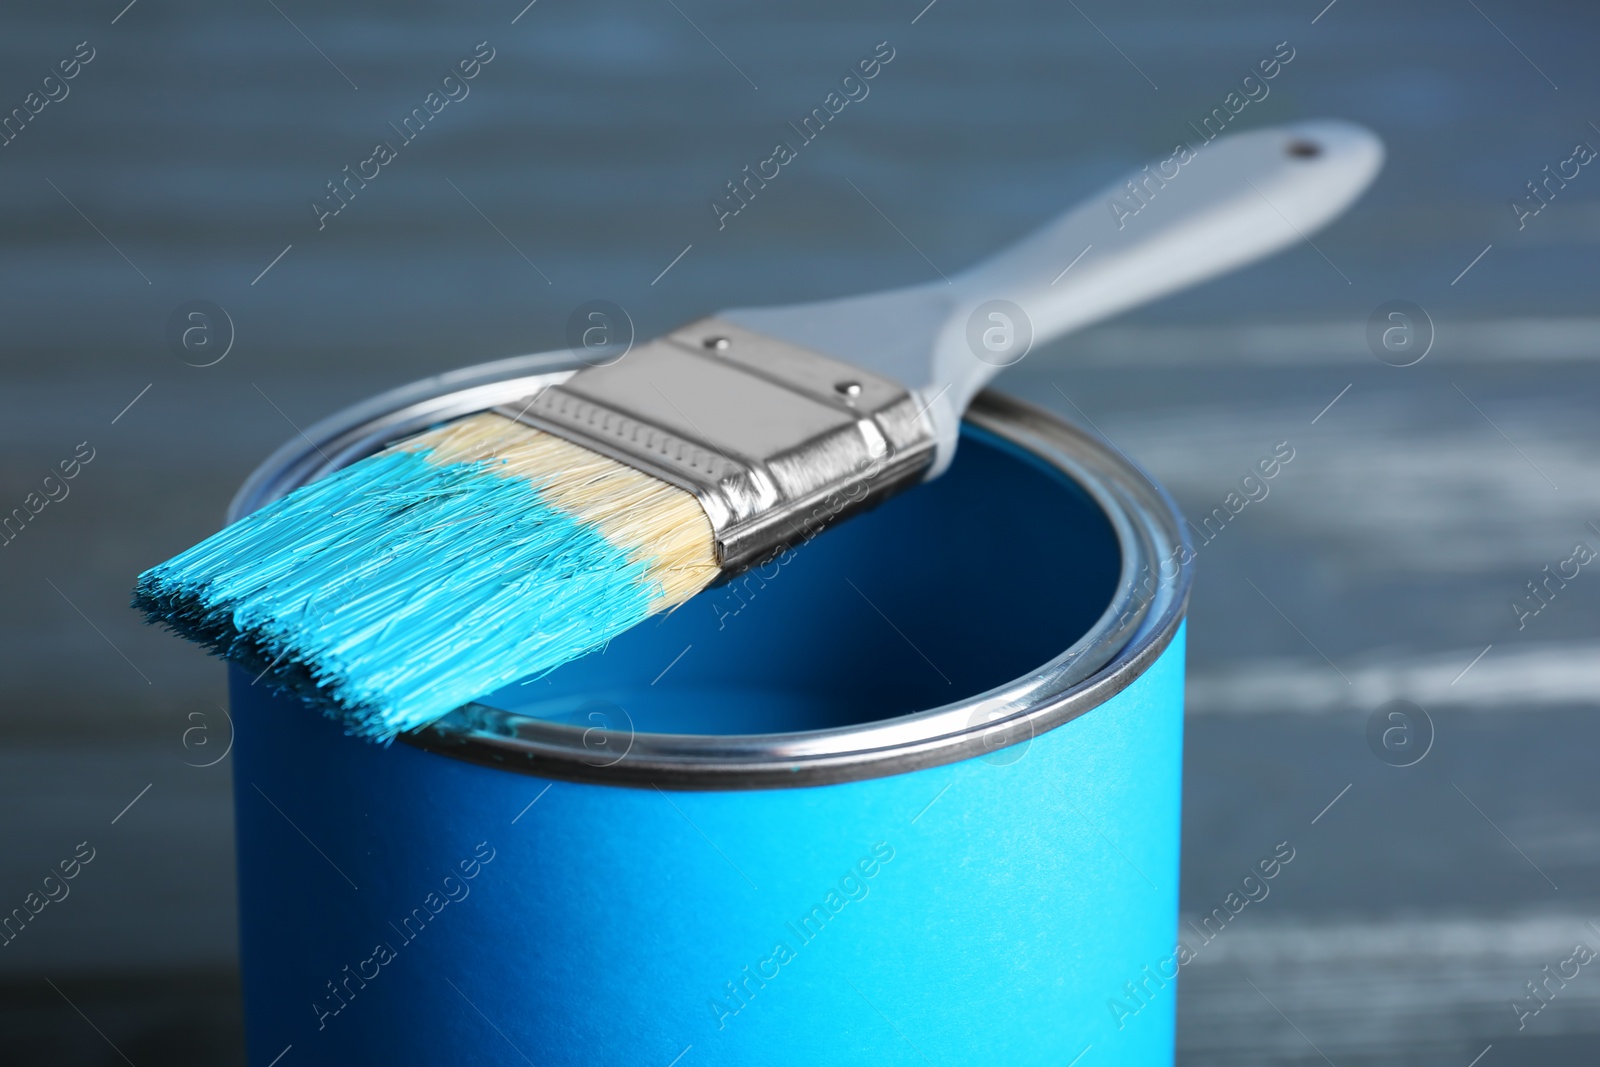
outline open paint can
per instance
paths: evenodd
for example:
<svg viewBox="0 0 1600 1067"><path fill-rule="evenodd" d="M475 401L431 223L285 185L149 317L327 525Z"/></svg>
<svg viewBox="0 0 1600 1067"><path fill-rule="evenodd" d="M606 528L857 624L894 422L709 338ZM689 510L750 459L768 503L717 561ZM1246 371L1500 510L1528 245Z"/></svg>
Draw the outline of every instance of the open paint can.
<svg viewBox="0 0 1600 1067"><path fill-rule="evenodd" d="M234 668L231 679L243 977L250 1061L258 1067L312 1063L624 1065L1006 1064L1167 1064L1172 1062L1179 848L1184 614L1191 558L1173 502L1108 444L1040 410L990 392L972 405L955 465L948 472L621 636L603 651L497 693L387 747L343 735L339 726ZM316 426L268 460L234 500L233 518L426 426L524 397L579 365L565 354L513 359L440 377L382 396Z"/></svg>

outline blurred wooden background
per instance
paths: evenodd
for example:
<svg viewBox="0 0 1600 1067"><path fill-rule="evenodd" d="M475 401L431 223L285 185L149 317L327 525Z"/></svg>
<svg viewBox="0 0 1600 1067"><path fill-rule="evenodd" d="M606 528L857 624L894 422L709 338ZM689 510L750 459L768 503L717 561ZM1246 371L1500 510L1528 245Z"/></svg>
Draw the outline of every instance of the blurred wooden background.
<svg viewBox="0 0 1600 1067"><path fill-rule="evenodd" d="M1165 481L1191 515L1209 513L1257 458L1287 440L1296 454L1271 489L1201 550L1192 612L1183 899L1187 914L1209 913L1256 858L1288 839L1298 855L1273 889L1181 974L1179 1047L1182 1064L1426 1064L1487 1066L1590 1063L1600 1034L1600 979L1584 972L1520 1031L1510 1001L1600 922L1600 797L1594 788L1600 577L1585 570L1521 629L1508 603L1583 540L1599 550L1600 174L1583 167L1523 229L1508 204L1583 141L1600 147L1595 11L1580 3L1083 0L1080 4L627 2L269 3L74 1L0 15L0 106L19 107L86 40L94 58L0 150L1 511L20 505L84 441L95 457L0 553L0 907L15 907L80 840L97 849L70 892L0 951L0 1019L20 1062L121 1063L84 1015L137 1064L237 1062L229 760L201 768L227 744L220 666L139 622L125 606L133 575L215 528L233 488L264 455L301 426L372 392L452 366L564 345L567 315L592 297L624 305L644 337L723 306L810 299L921 280L964 265L1142 160L1162 156L1284 40L1296 53L1238 127L1331 115L1366 122L1387 139L1390 163L1374 191L1310 246L1030 355L1000 385L1094 426ZM720 232L709 201L882 40L896 57L823 135ZM310 205L483 40L495 53L470 87L320 231ZM1437 735L1423 762L1397 770L1368 749L1368 716L1395 697L1424 706ZM1368 351L1368 315L1397 298L1425 307L1437 338L1421 364L1396 369ZM168 346L168 316L197 298L226 308L237 339L216 366L186 366Z"/></svg>

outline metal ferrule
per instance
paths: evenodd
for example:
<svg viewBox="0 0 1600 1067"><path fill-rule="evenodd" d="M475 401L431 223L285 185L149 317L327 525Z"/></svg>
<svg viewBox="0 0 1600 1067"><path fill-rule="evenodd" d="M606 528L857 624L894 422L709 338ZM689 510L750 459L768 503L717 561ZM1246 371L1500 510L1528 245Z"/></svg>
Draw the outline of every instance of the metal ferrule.
<svg viewBox="0 0 1600 1067"><path fill-rule="evenodd" d="M730 574L764 561L837 521L920 481L933 460L936 444L933 428L908 388L849 364L710 317L691 324L629 352L615 363L587 368L522 400L493 408L498 413L559 436L695 494L711 521L722 571Z"/></svg>

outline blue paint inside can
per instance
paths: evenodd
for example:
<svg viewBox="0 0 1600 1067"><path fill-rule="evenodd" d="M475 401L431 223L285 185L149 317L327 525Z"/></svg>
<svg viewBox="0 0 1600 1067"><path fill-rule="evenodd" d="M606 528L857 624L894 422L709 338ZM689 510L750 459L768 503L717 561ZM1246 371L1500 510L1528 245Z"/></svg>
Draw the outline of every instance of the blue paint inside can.
<svg viewBox="0 0 1600 1067"><path fill-rule="evenodd" d="M621 707L639 732L725 734L802 731L855 725L932 708L988 690L1039 667L1073 644L1105 610L1117 584L1121 550L1103 511L1079 486L1007 442L969 426L953 467L940 478L835 527L726 585L708 590L667 616L647 621L613 640L607 648L527 683L507 686L479 703L529 716L584 725L593 713Z"/></svg>

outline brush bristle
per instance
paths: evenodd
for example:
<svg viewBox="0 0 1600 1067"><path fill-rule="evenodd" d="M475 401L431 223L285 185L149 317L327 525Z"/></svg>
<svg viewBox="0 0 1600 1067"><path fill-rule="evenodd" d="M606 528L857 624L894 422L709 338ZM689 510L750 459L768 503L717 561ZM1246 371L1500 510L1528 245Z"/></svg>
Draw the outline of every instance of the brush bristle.
<svg viewBox="0 0 1600 1067"><path fill-rule="evenodd" d="M488 412L431 430L294 491L139 577L133 605L158 622L263 676L262 683L292 689L360 735L383 739L425 723L519 678L540 675L599 646L653 613L672 608L700 591L719 572L709 520L693 494L584 448Z"/></svg>

